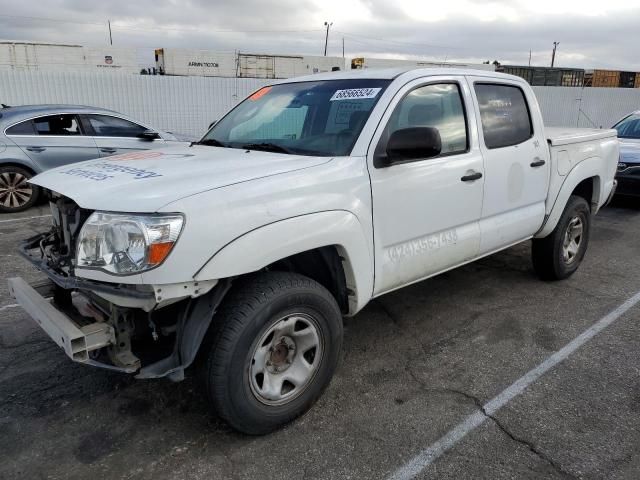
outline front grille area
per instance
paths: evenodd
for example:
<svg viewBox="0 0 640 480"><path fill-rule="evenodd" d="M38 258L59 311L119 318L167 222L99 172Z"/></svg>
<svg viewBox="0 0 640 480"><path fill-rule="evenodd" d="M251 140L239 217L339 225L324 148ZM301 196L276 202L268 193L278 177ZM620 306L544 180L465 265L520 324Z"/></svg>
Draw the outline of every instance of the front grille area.
<svg viewBox="0 0 640 480"><path fill-rule="evenodd" d="M53 224L50 231L41 235L38 244L42 258L50 268L66 276L73 276L77 239L83 224L92 212L81 208L71 199L50 191L44 191L48 198L51 210Z"/></svg>

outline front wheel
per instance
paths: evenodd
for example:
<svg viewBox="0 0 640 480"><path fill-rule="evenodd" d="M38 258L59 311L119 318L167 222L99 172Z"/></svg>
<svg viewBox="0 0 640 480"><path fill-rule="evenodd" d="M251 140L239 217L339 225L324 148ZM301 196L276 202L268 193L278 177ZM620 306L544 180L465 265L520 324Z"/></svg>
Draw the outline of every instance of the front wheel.
<svg viewBox="0 0 640 480"><path fill-rule="evenodd" d="M327 289L309 278L298 274L281 272L264 272L240 281L225 300L214 320L217 325L211 333L211 339L203 346L208 349L203 372L205 389L218 414L234 428L248 434L264 434L279 428L308 410L319 397L330 381L339 359L343 334L341 313L336 301Z"/></svg>
<svg viewBox="0 0 640 480"><path fill-rule="evenodd" d="M534 269L540 278L544 280L559 280L568 278L577 270L585 255L589 239L591 216L589 205L584 198L577 196L571 196L559 221L555 228L547 237L533 240L532 249L532 258Z"/></svg>

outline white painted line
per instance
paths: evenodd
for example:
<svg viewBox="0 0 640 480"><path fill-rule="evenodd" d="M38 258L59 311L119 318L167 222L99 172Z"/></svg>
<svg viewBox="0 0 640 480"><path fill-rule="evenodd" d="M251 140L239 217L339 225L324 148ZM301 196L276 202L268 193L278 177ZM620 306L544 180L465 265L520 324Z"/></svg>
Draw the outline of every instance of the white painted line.
<svg viewBox="0 0 640 480"><path fill-rule="evenodd" d="M21 306L18 304L10 304L8 305L7 305L0 307L0 311L4 311L6 309L15 308Z"/></svg>
<svg viewBox="0 0 640 480"><path fill-rule="evenodd" d="M35 219L49 217L52 215L50 214L46 214L48 215L43 215L27 217L22 217L10 219L0 220L0 223L5 223L19 221Z"/></svg>
<svg viewBox="0 0 640 480"><path fill-rule="evenodd" d="M525 374L483 406L484 412L477 412L468 416L464 420L433 444L419 453L408 462L393 473L388 479L392 480L402 480L414 478L458 442L488 419L487 415L493 415L497 411L521 393L544 374L564 360L575 351L619 318L630 309L640 302L640 292L638 292L623 303L536 367Z"/></svg>

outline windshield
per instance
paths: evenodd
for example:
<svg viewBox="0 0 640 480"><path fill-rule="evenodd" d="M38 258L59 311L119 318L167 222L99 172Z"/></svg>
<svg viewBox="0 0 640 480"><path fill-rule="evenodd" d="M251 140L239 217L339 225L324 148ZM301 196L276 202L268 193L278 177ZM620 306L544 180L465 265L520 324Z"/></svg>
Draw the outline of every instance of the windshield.
<svg viewBox="0 0 640 480"><path fill-rule="evenodd" d="M390 81L377 79L351 79L292 83L264 87L248 97L212 128L199 143L215 146L252 149L306 155L329 156L343 156L349 154L373 108Z"/></svg>
<svg viewBox="0 0 640 480"><path fill-rule="evenodd" d="M632 114L619 122L613 128L617 130L619 139L620 138L640 139L640 114Z"/></svg>

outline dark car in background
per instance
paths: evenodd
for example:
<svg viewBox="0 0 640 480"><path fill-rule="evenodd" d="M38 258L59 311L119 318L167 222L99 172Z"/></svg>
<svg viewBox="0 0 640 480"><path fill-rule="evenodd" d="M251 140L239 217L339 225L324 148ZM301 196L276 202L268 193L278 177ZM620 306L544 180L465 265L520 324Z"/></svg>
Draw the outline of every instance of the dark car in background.
<svg viewBox="0 0 640 480"><path fill-rule="evenodd" d="M616 193L620 195L640 197L640 111L636 111L619 121L613 128L617 130L620 144L620 157L616 177L618 184Z"/></svg>
<svg viewBox="0 0 640 480"><path fill-rule="evenodd" d="M161 148L187 139L154 128L114 111L88 106L58 105L25 105L0 108L0 212L16 212L24 210L35 204L39 195L38 188L28 183L29 178L48 169L71 163L134 151Z"/></svg>

